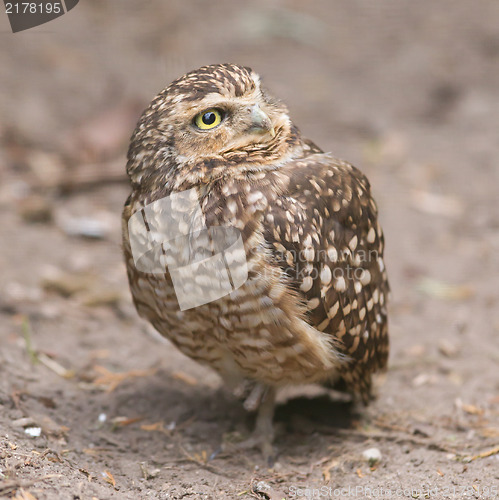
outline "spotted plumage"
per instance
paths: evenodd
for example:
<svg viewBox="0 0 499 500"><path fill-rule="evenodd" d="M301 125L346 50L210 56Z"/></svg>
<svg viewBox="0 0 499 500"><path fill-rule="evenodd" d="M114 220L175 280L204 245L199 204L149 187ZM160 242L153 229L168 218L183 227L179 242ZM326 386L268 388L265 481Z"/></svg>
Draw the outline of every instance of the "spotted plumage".
<svg viewBox="0 0 499 500"><path fill-rule="evenodd" d="M150 321L160 333L172 341L183 353L215 369L231 387L250 386L248 408L261 405L256 427L267 452L272 435L271 424L274 391L282 385L314 382L342 386L367 402L371 393L371 375L385 367L388 354L387 313L388 284L383 259L384 240L367 178L354 167L324 152L310 141L303 138L288 116L287 108L261 88L260 79L251 69L229 64L206 66L179 78L157 96L143 114L132 137L126 168L133 188L123 213L124 250L132 295L139 314ZM128 223L131 215L159 199L194 188L202 212L190 214L192 227L209 226L234 227L241 233L249 275L243 285L220 299L192 309L180 311L168 267L162 275L138 271L132 256Z"/></svg>

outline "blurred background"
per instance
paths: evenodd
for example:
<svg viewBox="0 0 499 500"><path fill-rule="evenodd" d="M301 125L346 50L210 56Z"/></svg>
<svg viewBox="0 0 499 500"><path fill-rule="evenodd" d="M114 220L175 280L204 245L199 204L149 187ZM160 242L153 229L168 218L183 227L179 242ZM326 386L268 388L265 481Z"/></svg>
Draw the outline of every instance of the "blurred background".
<svg viewBox="0 0 499 500"><path fill-rule="evenodd" d="M459 434L467 445L486 446L472 420L479 413L498 431L499 349L499 209L499 3L495 0L450 0L409 2L401 0L315 0L181 1L83 0L72 11L50 23L12 35L6 14L0 14L0 305L4 376L1 389L9 395L24 359L19 346L19 327L28 317L38 349L46 349L62 365L78 371L91 366L96 349L112 349L107 359L116 369L131 370L158 363L170 372L181 367L206 381L211 376L170 349L165 356L137 330L142 329L130 303L120 249L120 211L128 192L125 173L127 143L138 118L155 94L180 75L207 63L232 62L253 67L271 93L285 102L300 130L325 150L356 165L369 176L386 234L387 264L393 292L391 316L392 363L377 411L417 411L426 423L458 415L462 426L473 435ZM47 392L46 374L40 373L36 388ZM74 388L73 406L79 409L79 392Z"/></svg>

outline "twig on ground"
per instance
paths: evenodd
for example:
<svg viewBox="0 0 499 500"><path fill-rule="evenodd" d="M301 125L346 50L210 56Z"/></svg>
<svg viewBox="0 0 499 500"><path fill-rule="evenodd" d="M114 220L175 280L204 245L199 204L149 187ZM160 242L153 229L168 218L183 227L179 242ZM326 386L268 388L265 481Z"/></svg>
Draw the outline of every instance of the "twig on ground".
<svg viewBox="0 0 499 500"><path fill-rule="evenodd" d="M457 457L457 459L462 461L466 463L468 463L477 459L486 458L492 456L496 454L499 454L499 446L497 446L493 448L485 451L476 455L470 456L465 456Z"/></svg>

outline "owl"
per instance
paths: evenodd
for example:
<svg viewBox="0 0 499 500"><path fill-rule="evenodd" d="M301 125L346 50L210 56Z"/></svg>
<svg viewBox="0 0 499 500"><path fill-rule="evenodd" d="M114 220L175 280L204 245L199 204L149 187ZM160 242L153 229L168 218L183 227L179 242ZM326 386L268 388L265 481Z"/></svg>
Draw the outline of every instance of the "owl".
<svg viewBox="0 0 499 500"><path fill-rule="evenodd" d="M214 369L237 394L244 396L246 409L257 411L254 434L243 445L260 447L265 457L272 457L273 419L276 393L282 386L313 383L342 388L365 403L371 399L372 375L386 367L388 354L387 303L389 288L383 257L384 240L368 179L355 167L326 153L299 133L284 104L270 95L250 68L232 64L204 66L177 79L156 96L143 113L132 136L128 154L127 170L132 190L123 210L123 246L130 288L136 310L185 355ZM195 259L201 237L192 235L216 230L233 231L233 240L222 239L221 247L234 241L239 244L239 259L229 255L224 264L238 260L237 283L230 281L231 288L211 299L209 292L224 275L209 258L195 268L186 265ZM133 247L136 240L153 243L147 265L139 265ZM205 303L181 308L180 287L187 299L198 290L206 290ZM215 248L214 258L223 254L223 248Z"/></svg>

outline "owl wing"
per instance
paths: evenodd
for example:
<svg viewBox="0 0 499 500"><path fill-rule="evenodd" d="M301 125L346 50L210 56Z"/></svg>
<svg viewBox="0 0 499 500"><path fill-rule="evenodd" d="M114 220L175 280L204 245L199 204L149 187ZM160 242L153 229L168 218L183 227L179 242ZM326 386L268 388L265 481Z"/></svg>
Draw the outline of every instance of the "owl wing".
<svg viewBox="0 0 499 500"><path fill-rule="evenodd" d="M350 392L358 393L366 403L371 391L371 373L386 367L388 352L388 337L386 304L389 288L383 260L384 238L378 220L376 205L371 195L369 181L359 170L347 163L311 148L311 154L304 159L292 162L281 170L281 174L289 178L287 189L264 213L264 237L272 251L273 260L283 269L289 280L289 284L304 300L309 323L319 330L332 336L348 361L340 376Z"/></svg>

